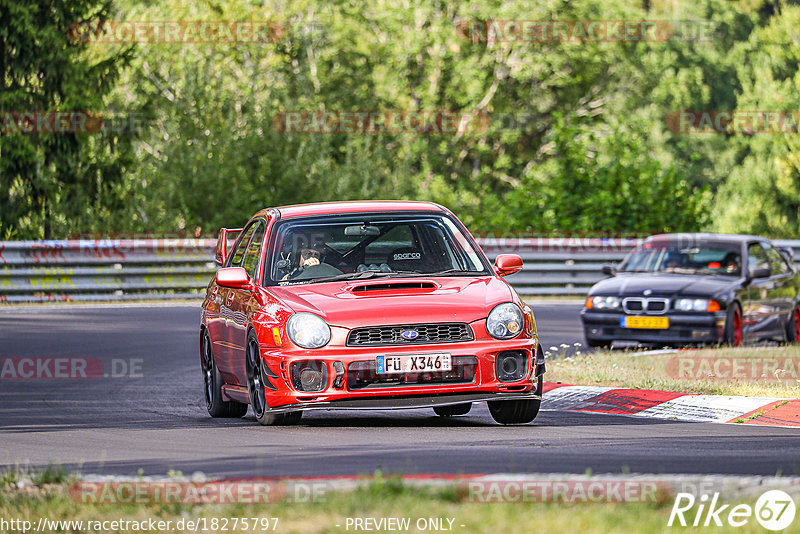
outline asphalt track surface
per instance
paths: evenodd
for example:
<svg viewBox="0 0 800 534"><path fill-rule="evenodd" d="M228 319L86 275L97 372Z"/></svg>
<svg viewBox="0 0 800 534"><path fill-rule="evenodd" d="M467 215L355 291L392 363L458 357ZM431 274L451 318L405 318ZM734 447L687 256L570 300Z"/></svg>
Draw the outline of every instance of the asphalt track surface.
<svg viewBox="0 0 800 534"><path fill-rule="evenodd" d="M213 420L205 412L198 358L199 305L71 307L0 308L0 357L79 357L102 359L104 372L123 374L122 363L134 362L133 376L74 380L0 379L0 466L43 466L57 464L86 473L132 475L163 475L174 469L187 474L200 471L212 476L325 476L371 474L377 469L399 473L585 473L652 473L800 475L800 431L793 429L698 423L668 422L616 416L543 410L532 425L505 427L494 424L485 405L476 405L468 416L449 420L436 417L431 409L377 412L311 412L295 427L260 427L250 414L240 420ZM573 304L547 304L534 307L544 346L581 342L579 307Z"/></svg>

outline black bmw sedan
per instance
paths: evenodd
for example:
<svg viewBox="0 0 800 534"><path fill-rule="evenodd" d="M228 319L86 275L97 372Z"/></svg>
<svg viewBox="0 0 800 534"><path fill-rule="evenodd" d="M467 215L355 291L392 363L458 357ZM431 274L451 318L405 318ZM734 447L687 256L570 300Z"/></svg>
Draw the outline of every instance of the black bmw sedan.
<svg viewBox="0 0 800 534"><path fill-rule="evenodd" d="M762 339L796 342L800 339L800 275L793 266L791 249L776 248L765 238L754 236L707 234L662 234L649 237L623 260L617 268L604 267L604 273L613 275L592 286L581 315L588 346L607 346L613 341L632 341L649 344L674 345L723 343L736 346Z"/></svg>

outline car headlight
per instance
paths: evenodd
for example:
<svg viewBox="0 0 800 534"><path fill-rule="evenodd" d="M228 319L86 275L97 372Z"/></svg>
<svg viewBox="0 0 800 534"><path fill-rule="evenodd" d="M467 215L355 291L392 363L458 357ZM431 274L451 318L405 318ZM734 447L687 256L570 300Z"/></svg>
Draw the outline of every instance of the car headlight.
<svg viewBox="0 0 800 534"><path fill-rule="evenodd" d="M615 309L619 308L621 302L619 297L615 296L595 296L587 298L587 307L595 309Z"/></svg>
<svg viewBox="0 0 800 534"><path fill-rule="evenodd" d="M302 312L293 314L289 319L287 323L287 333L292 342L301 347L309 349L314 349L323 347L331 340L331 331L329 326L323 319L316 315L309 313Z"/></svg>
<svg viewBox="0 0 800 534"><path fill-rule="evenodd" d="M516 304L510 303L504 303L496 306L490 313L487 319L486 326L488 333L493 337L497 339L509 339L515 337L522 331L523 321L523 316L521 310Z"/></svg>
<svg viewBox="0 0 800 534"><path fill-rule="evenodd" d="M698 312L705 311L711 311L710 302L715 302L707 299L680 298L675 303L675 309L682 311L694 311Z"/></svg>

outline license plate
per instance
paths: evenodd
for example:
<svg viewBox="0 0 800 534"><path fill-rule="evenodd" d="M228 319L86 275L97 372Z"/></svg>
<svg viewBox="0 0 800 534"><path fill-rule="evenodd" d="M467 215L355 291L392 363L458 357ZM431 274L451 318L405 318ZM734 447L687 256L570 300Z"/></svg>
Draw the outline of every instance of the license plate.
<svg viewBox="0 0 800 534"><path fill-rule="evenodd" d="M669 329L669 317L650 317L628 316L623 316L620 321L620 325L622 328L643 329Z"/></svg>
<svg viewBox="0 0 800 534"><path fill-rule="evenodd" d="M376 370L378 374L425 372L448 371L452 370L451 354L447 353L439 353L435 354L424 354L389 356L377 356L376 361Z"/></svg>

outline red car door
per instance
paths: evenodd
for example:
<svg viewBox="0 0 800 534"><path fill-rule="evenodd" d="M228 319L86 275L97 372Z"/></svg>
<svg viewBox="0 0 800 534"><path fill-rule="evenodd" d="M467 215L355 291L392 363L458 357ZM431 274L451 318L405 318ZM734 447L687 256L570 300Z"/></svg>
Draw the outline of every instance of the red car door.
<svg viewBox="0 0 800 534"><path fill-rule="evenodd" d="M236 378L238 384L246 385L246 368L245 364L247 340L247 327L250 318L258 306L250 289L232 289L233 296L230 308L232 315L229 329L230 341L230 371ZM262 246L264 242L267 228L267 221L259 220L254 226L255 230L245 251L241 264L253 281L258 278Z"/></svg>
<svg viewBox="0 0 800 534"><path fill-rule="evenodd" d="M240 382L235 359L242 353L244 346L238 344L237 331L242 328L236 326L240 320L234 313L234 309L238 308L237 301L240 297L241 290L219 287L219 294L221 302L220 309L220 340L212 340L218 368L226 383L245 384L247 382ZM236 244L227 267L241 267L251 239L259 224L259 221L253 221L244 231Z"/></svg>

